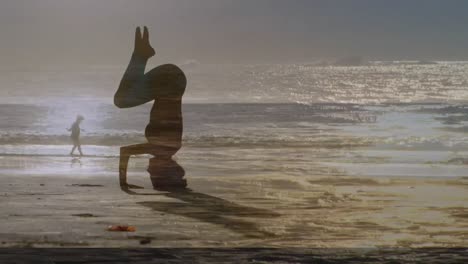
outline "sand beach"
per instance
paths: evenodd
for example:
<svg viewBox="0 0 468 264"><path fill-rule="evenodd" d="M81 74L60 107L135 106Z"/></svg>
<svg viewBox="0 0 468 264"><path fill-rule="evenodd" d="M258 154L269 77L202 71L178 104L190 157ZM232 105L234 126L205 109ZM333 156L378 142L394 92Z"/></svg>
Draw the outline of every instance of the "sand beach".
<svg viewBox="0 0 468 264"><path fill-rule="evenodd" d="M130 182L146 188L133 194L127 194L119 189L116 173L109 167L107 172L96 175L35 175L17 173L13 176L1 173L0 195L1 203L0 242L2 247L216 247L345 248L418 247L466 247L468 232L467 198L468 177L441 178L409 177L353 177L312 174L307 177L286 177L282 175L239 175L235 177L218 177L198 175L187 175L190 190L183 192L159 192L152 189L148 176L143 172L130 174ZM135 225L136 232L107 232L108 225ZM28 164L28 157L2 157L2 163L7 159L14 159L16 163Z"/></svg>

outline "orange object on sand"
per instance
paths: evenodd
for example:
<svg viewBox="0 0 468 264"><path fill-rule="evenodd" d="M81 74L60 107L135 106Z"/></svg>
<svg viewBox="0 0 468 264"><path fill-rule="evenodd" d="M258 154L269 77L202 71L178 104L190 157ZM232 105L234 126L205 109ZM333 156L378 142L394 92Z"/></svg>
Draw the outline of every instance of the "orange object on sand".
<svg viewBox="0 0 468 264"><path fill-rule="evenodd" d="M109 231L120 232L135 232L136 230L136 228L132 226L124 225L118 225L114 226L109 226L107 230Z"/></svg>

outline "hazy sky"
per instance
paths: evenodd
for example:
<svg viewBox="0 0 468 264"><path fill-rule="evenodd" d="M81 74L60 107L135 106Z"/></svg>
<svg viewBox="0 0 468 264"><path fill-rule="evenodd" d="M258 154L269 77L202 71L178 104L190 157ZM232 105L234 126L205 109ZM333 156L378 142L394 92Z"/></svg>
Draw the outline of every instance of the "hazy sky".
<svg viewBox="0 0 468 264"><path fill-rule="evenodd" d="M0 5L0 65L32 65L105 64L121 63L127 60L132 50L134 29L137 25L149 25L152 43L158 53L157 62L173 61L178 62L193 59L203 62L263 62L304 61L353 55L360 55L372 59L417 59L468 60L468 1L460 0L366 0L319 1L307 0L1 0Z"/></svg>

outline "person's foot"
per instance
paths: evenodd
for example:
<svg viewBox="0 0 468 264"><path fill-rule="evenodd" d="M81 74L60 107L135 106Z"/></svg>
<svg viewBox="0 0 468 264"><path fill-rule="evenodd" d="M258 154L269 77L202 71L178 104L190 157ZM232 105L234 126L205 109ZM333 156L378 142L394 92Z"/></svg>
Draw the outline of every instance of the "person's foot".
<svg viewBox="0 0 468 264"><path fill-rule="evenodd" d="M134 54L144 59L148 59L155 55L155 51L151 46L149 40L149 33L147 28L145 25L144 29L143 36L142 36L140 27L137 27L135 35L135 43Z"/></svg>

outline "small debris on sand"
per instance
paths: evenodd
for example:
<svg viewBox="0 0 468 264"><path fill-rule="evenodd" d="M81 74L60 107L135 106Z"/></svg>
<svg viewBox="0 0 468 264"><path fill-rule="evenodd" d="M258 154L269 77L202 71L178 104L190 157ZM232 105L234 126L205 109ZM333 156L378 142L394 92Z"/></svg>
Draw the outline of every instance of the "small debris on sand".
<svg viewBox="0 0 468 264"><path fill-rule="evenodd" d="M87 184L71 184L73 185L68 185L66 186L79 187L104 187L103 185L99 185Z"/></svg>
<svg viewBox="0 0 468 264"><path fill-rule="evenodd" d="M136 230L136 228L132 226L122 225L118 225L114 226L110 226L106 229L109 231L116 232L135 232Z"/></svg>
<svg viewBox="0 0 468 264"><path fill-rule="evenodd" d="M74 214L71 216L81 217L85 218L96 217L95 215L88 213L85 213L81 214Z"/></svg>
<svg viewBox="0 0 468 264"><path fill-rule="evenodd" d="M141 245L146 245L151 243L153 241L149 238L143 238L145 239L141 239L140 242Z"/></svg>

